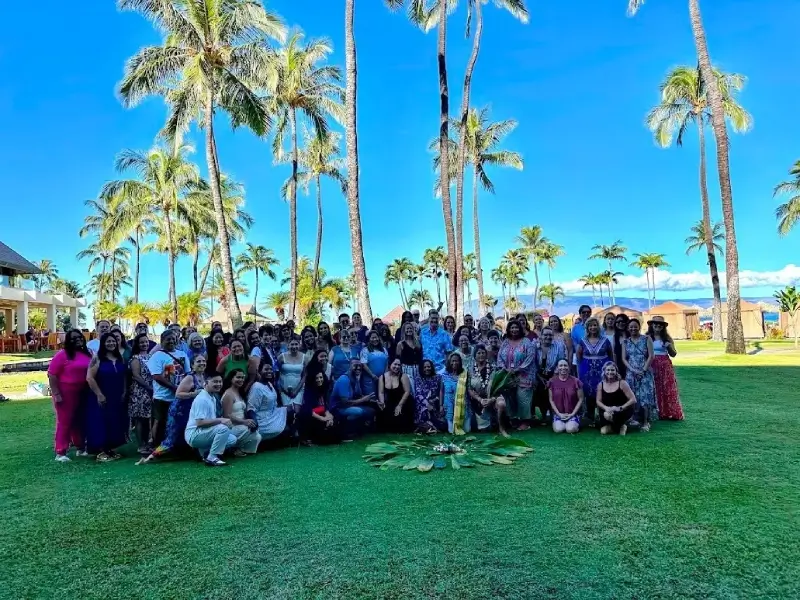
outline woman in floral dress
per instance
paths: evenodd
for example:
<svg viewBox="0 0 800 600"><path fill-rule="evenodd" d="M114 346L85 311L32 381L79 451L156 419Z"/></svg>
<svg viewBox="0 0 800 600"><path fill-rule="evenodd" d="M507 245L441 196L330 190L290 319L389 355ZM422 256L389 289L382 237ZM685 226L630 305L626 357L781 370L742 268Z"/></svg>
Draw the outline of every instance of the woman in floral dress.
<svg viewBox="0 0 800 600"><path fill-rule="evenodd" d="M434 362L425 358L421 363L419 370L414 379L415 419L416 430L423 433L435 433L446 430L446 425L441 417L440 396L441 376L436 374Z"/></svg>
<svg viewBox="0 0 800 600"><path fill-rule="evenodd" d="M534 364L536 353L536 346L528 338L524 337L522 327L517 321L512 319L508 324L506 330L506 338L502 343L497 356L497 366L517 375L517 388L509 393L509 415L517 421L520 432L530 429L530 423L532 416L533 388L535 383L534 370Z"/></svg>
<svg viewBox="0 0 800 600"><path fill-rule="evenodd" d="M622 346L622 360L627 370L626 380L637 400L637 410L641 425L641 431L645 432L649 431L651 421L657 420L658 416L653 373L650 367L654 356L652 340L647 336L641 335L641 324L639 320L634 318L628 323L628 336Z"/></svg>
<svg viewBox="0 0 800 600"><path fill-rule="evenodd" d="M603 367L605 363L613 361L613 350L610 340L602 335L599 320L591 316L584 324L585 328L585 336L580 341L576 349L578 364L578 376L583 385L584 398L586 399L585 408L585 414L591 425L595 422L596 402L596 391L599 384L602 380Z"/></svg>
<svg viewBox="0 0 800 600"><path fill-rule="evenodd" d="M153 393L153 380L147 364L149 356L149 338L147 334L138 334L131 343L132 356L129 365L131 376L130 398L128 407L129 417L133 421L137 437L139 454L148 455L153 451L150 427L150 422L152 415Z"/></svg>

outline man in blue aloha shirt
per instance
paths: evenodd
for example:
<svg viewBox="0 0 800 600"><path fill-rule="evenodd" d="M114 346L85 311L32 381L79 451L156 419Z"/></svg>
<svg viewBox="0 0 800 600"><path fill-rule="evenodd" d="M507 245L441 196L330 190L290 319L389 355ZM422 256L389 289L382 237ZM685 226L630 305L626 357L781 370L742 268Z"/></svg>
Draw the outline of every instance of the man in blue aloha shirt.
<svg viewBox="0 0 800 600"><path fill-rule="evenodd" d="M420 340L422 347L423 359L429 359L434 363L437 373L445 369L446 358L448 354L454 350L450 336L443 328L439 326L439 315L437 311L430 310L428 324L421 327L420 336Z"/></svg>

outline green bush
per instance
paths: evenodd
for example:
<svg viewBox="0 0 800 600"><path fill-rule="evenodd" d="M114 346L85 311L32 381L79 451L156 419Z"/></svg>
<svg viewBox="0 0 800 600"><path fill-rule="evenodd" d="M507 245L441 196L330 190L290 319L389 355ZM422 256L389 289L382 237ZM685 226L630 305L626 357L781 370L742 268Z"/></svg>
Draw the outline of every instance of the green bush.
<svg viewBox="0 0 800 600"><path fill-rule="evenodd" d="M773 326L768 328L766 335L766 340L781 340L785 338L785 332L781 328L776 326Z"/></svg>
<svg viewBox="0 0 800 600"><path fill-rule="evenodd" d="M706 341L711 339L712 335L710 330L706 329L698 329L692 333L691 338L692 340L701 341Z"/></svg>

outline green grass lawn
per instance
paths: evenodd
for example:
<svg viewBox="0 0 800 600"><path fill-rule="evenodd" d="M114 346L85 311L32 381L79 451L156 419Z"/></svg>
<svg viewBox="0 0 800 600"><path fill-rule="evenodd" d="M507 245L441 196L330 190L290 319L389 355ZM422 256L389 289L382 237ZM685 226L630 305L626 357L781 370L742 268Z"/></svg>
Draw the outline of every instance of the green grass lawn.
<svg viewBox="0 0 800 600"><path fill-rule="evenodd" d="M0 353L0 364L19 362L24 362L39 359L53 358L55 352L51 350L46 351L41 351L33 353Z"/></svg>
<svg viewBox="0 0 800 600"><path fill-rule="evenodd" d="M135 467L132 459L104 465L78 460L63 466L52 461L52 411L47 400L0 404L0 509L5 519L0 531L2 598L268 598L272 599L339 598L798 598L800 457L797 433L800 423L799 356L685 358L678 371L687 422L657 423L651 433L605 438L593 431L562 438L540 429L523 436L537 451L512 465L422 473L375 470L360 459L367 440L337 447L279 451L236 461L227 469L210 469L188 462Z"/></svg>

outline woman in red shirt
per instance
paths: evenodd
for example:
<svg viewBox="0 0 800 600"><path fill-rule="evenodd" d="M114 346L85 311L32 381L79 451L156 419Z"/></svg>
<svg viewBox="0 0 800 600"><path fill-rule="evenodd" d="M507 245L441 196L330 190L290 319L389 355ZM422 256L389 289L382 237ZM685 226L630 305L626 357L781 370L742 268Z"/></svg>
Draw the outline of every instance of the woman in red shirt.
<svg viewBox="0 0 800 600"><path fill-rule="evenodd" d="M555 433L577 433L580 428L580 414L584 401L583 384L579 379L570 375L570 366L566 359L560 359L557 364L555 374L547 384L549 395L549 401L553 416L552 428Z"/></svg>

